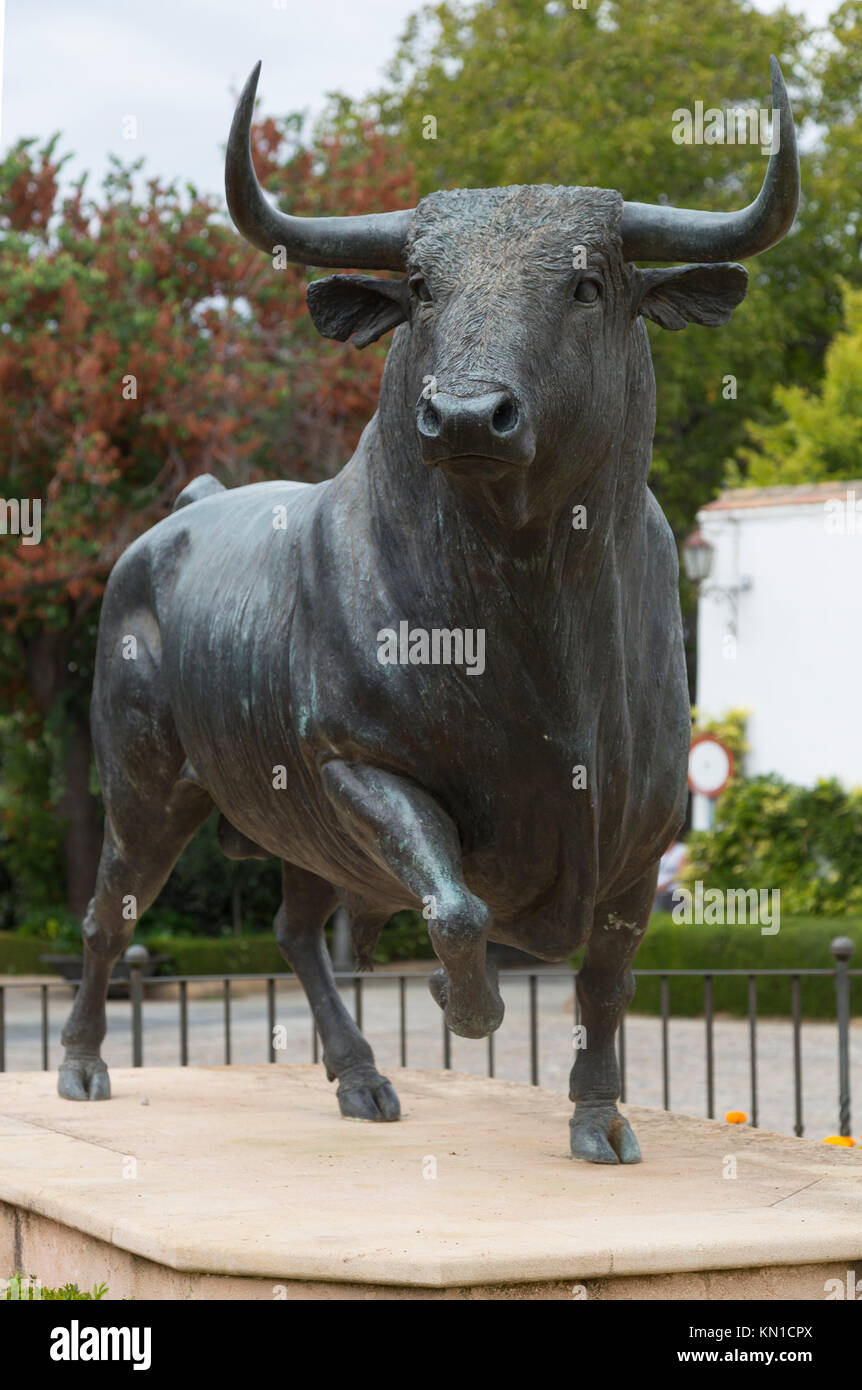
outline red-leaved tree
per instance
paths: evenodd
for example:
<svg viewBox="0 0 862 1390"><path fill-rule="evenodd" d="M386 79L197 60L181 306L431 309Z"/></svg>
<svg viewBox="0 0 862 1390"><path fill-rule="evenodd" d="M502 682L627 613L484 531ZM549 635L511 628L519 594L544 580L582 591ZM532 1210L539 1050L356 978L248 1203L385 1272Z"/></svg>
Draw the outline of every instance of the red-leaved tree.
<svg viewBox="0 0 862 1390"><path fill-rule="evenodd" d="M13 918L53 902L80 916L91 894L101 837L91 773L88 702L100 598L111 566L132 539L167 514L179 490L195 475L210 471L228 486L277 475L318 481L344 464L375 405L385 347L364 352L318 340L305 311L306 268L281 270L237 237L220 202L143 177L140 166L114 166L98 196L88 196L84 183L64 187L56 137L42 146L22 141L0 165L0 490L4 533L0 532L0 808L3 815L0 851L13 896ZM253 126L253 144L259 177L293 213L349 213L401 207L415 200L411 173L388 139L369 127L359 140L328 136L306 149L295 117ZM47 810L56 836L56 857L45 843L40 873L28 842ZM39 543L21 533L20 518L33 515L41 507Z"/></svg>

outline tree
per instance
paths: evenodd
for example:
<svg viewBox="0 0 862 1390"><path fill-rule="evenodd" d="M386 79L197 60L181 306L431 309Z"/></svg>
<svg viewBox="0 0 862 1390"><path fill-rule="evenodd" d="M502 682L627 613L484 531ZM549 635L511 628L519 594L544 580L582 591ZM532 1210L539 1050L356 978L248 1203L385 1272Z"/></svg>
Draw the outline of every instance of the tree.
<svg viewBox="0 0 862 1390"><path fill-rule="evenodd" d="M837 479L858 479L862 474L862 290L845 287L845 325L827 348L824 374L819 387L812 391L798 385L775 387L774 403L781 416L765 424L749 423L748 430L751 445L740 450L738 464L729 468L728 483L738 487L744 478L749 485L762 486L802 484Z"/></svg>
<svg viewBox="0 0 862 1390"><path fill-rule="evenodd" d="M64 192L57 137L42 145L23 140L0 165L0 430L5 526L0 536L0 695L5 793L6 864L22 864L20 837L35 816L9 804L32 783L44 809L46 796L62 855L68 909L79 917L91 894L101 839L97 798L91 785L91 754L87 712L100 599L111 565L134 537L165 515L182 487L200 472L213 472L229 485L271 475L315 479L330 475L346 460L373 407L383 361L380 347L365 356L317 340L304 308L308 271L294 266L276 275L270 262L237 237L219 204L151 178L140 193L141 166L113 167L97 197L87 197L84 180ZM330 134L311 151L302 147L300 122L290 118L255 125L253 139L262 181L287 188L294 211L314 211L321 187L347 211L411 197L409 168L382 136L370 132L361 159L351 164L340 136ZM39 544L20 532L21 504L42 508ZM8 756L9 741L22 744L19 757Z"/></svg>
<svg viewBox="0 0 862 1390"><path fill-rule="evenodd" d="M242 369L243 324L231 305L222 313L207 301L234 288L238 275L252 276L208 204L192 195L185 206L178 193L150 181L145 198L135 199L132 171L113 170L101 205L86 202L82 183L66 198L60 194L60 167L53 140L39 150L24 141L0 169L0 203L3 215L3 282L0 291L0 445L7 498L27 499L42 512L39 544L4 537L1 589L8 697L26 693L34 716L45 727L51 720L61 741L62 774L56 810L63 827L68 905L79 914L90 895L100 840L96 802L90 792L90 746L86 703L98 602L110 565L137 533L164 514L178 491L197 471L230 469L235 459L247 460L257 441L248 424L247 394L254 375Z"/></svg>

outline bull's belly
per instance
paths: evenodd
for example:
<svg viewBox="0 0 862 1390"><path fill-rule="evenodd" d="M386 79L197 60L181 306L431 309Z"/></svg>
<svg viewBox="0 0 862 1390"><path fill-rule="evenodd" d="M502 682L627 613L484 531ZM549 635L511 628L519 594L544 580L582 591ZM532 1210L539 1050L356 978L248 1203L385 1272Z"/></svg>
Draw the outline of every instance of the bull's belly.
<svg viewBox="0 0 862 1390"><path fill-rule="evenodd" d="M483 847L463 857L464 877L470 890L487 904L495 917L490 939L522 948L550 961L562 961L585 943L593 920L597 868L588 848L595 840L580 816L571 815L567 824L547 811L552 805L550 794L515 807L510 798L486 819ZM260 783L227 784L218 771L226 765L207 749L190 749L190 760L221 811L236 829L271 855L312 872L341 890L352 909L392 914L405 908L422 908L424 904L409 893L395 876L345 831L317 776L309 776L309 766L300 759L287 766L283 788L261 794ZM479 809L470 807L470 786L466 782L460 792L467 830L481 819ZM419 768L402 769L413 784L426 785ZM488 817L488 805L482 806L481 818Z"/></svg>
<svg viewBox="0 0 862 1390"><path fill-rule="evenodd" d="M525 753L523 728L497 748L497 759L473 754L441 803L459 809L455 816L465 848L463 867L466 884L492 911L491 940L523 949L551 962L564 960L586 943L593 923L595 905L619 877L620 866L599 863L595 816L612 810L608 792L580 800L577 793L561 795L560 787L569 788L569 755L544 742ZM274 729L267 733L259 721L253 744L273 751L271 762L286 765L281 785L272 787L268 768L251 770L235 753L248 742L240 737L232 747L190 742L185 751L220 810L240 832L273 856L312 872L341 891L352 908L390 915L405 908L423 908L390 871L368 852L358 838L352 838L324 790L318 762L303 745L281 746ZM401 774L412 784L432 790L435 771L414 756L394 759L392 743L387 758L379 759L357 739L341 754ZM631 824L621 871L637 861L656 826ZM639 780L621 794L618 784L613 796L628 803L643 804L643 788ZM511 750L520 745L523 766L532 765L532 778L520 777ZM675 778L668 781L668 817L676 797ZM650 771L638 768L634 778L650 780ZM229 724L239 725L242 715L237 707ZM623 805L615 805L613 819L622 818ZM653 799L651 817L658 811Z"/></svg>
<svg viewBox="0 0 862 1390"><path fill-rule="evenodd" d="M576 862L562 872L558 863L542 864L537 847L524 842L520 853L484 853L480 858L465 855L463 863L465 881L470 890L490 907L495 917L489 936L492 941L518 947L548 961L562 961L586 943L594 917L594 895L578 881L589 877ZM276 856L318 875L342 891L352 909L392 914L405 908L420 909L425 905L409 893L391 871L387 871L359 845L340 834L331 809L321 805L319 813L296 831L274 826L264 847ZM233 822L246 835L255 829L255 825L235 816Z"/></svg>
<svg viewBox="0 0 862 1390"><path fill-rule="evenodd" d="M454 774L448 762L446 792L436 798L454 817L464 846L463 869L468 888L490 907L494 920L490 939L523 949L549 961L562 961L587 942L597 903L641 874L663 852L662 825L667 820L668 840L676 827L674 816L685 765L677 773L663 762L632 768L630 785L622 786L615 771L613 788L596 786L590 769L591 796L572 789L569 740L529 734L530 725L498 729L494 744L482 745L480 738L467 748ZM199 703L186 698L177 704L177 727L189 758L220 810L236 829L271 855L315 874L340 889L351 907L390 915L402 909L424 907L347 829L323 788L319 758L322 744L334 755L381 767L434 794L440 778L440 751L428 741L399 742L393 733L384 751L348 730L306 745L292 730L287 737L266 706L253 706L254 721L239 703L221 706L222 739L211 741L214 713L190 725L187 711L200 709ZM649 806L641 818L630 822L624 814L628 806ZM284 764L281 785L272 786L271 770ZM607 829L625 822L625 834L607 834ZM599 862L602 843L612 858Z"/></svg>

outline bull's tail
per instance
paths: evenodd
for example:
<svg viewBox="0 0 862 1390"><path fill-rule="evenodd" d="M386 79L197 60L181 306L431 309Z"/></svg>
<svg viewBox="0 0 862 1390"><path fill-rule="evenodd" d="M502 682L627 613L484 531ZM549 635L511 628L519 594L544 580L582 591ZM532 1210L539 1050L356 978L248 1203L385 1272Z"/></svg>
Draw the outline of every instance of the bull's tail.
<svg viewBox="0 0 862 1390"><path fill-rule="evenodd" d="M212 474L205 473L197 476L181 490L173 504L172 511L174 512L185 506L198 501L205 497L225 490L224 485L217 480Z"/></svg>

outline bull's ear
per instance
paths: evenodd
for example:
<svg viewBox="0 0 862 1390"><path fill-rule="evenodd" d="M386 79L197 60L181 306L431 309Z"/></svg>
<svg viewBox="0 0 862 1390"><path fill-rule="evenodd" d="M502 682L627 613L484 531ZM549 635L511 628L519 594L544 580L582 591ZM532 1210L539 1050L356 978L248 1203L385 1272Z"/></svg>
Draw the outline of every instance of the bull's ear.
<svg viewBox="0 0 862 1390"><path fill-rule="evenodd" d="M666 329L679 330L691 322L706 326L716 326L726 323L747 292L748 274L742 265L731 263L693 265L666 269L662 268L641 270L637 272L641 297L638 312Z"/></svg>
<svg viewBox="0 0 862 1390"><path fill-rule="evenodd" d="M406 279L387 280L359 275L339 275L311 282L307 290L307 302L314 325L322 335L343 342L352 336L355 345L361 348L373 342L409 317L409 291Z"/></svg>

